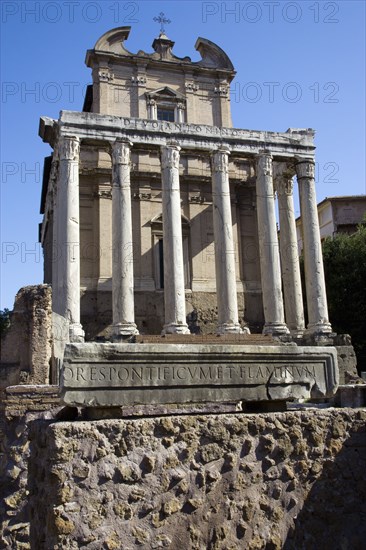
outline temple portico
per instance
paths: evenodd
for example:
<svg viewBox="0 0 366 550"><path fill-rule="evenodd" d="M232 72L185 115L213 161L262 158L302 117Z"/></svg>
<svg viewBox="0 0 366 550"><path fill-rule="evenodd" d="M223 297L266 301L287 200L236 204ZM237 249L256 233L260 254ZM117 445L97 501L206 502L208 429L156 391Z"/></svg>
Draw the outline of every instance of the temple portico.
<svg viewBox="0 0 366 550"><path fill-rule="evenodd" d="M270 143L263 150L260 132L255 137L245 130L214 128L220 139L210 137L213 129L200 126L162 123L158 127L150 121L134 120L124 129L118 117L109 117L109 128L98 132L98 143L107 146L111 157L112 239L112 338L118 340L138 333L135 318L134 289L134 261L133 214L131 200L131 155L145 143L156 149L161 164L163 261L165 321L160 330L164 333L189 334L186 318L186 295L184 269L180 178L182 156L198 150L204 155L211 167L212 195L212 222L214 241L217 306L217 332L222 334L248 332L246 325L240 324L238 314L237 261L233 229L229 158L241 159L255 167L255 206L257 213L258 242L264 319L263 334L300 336L305 332L300 271L296 240L292 177L296 171L299 184L301 213L304 221L304 237L306 286L309 316L308 333L328 334L331 330L327 315L325 287L314 192L313 157L309 155L313 136L311 131L289 131L283 134L273 134L273 148ZM60 122L44 119L43 134L61 123L61 133L57 147L58 174L54 178L56 190L47 206L53 210L53 235L68 245L53 270L54 286L58 289L54 307L70 322L70 341L80 341L84 338L80 320L80 254L75 253L80 242L80 219L78 174L80 149L96 143L92 128L104 119L100 116L62 111ZM275 192L279 203L280 240L278 234L275 213ZM297 145L289 145L288 133ZM59 306L67 303L63 311Z"/></svg>

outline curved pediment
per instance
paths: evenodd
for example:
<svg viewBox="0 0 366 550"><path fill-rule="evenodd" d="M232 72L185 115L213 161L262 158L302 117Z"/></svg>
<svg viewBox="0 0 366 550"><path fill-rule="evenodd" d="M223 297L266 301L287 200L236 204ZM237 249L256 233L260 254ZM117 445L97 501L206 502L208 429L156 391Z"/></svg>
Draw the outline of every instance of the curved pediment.
<svg viewBox="0 0 366 550"><path fill-rule="evenodd" d="M199 37L196 42L195 45L196 50L201 54L202 60L196 63L201 66L219 69L224 69L234 71L234 67L232 63L227 55L221 48L211 41L205 38Z"/></svg>
<svg viewBox="0 0 366 550"><path fill-rule="evenodd" d="M111 52L122 55L132 55L124 46L124 41L128 39L130 33L131 27L129 26L125 26L112 29L103 34L97 41L94 47L94 51Z"/></svg>
<svg viewBox="0 0 366 550"><path fill-rule="evenodd" d="M187 56L183 58L175 56L172 51L174 44L166 35L162 33L154 40L152 46L155 52L147 53L141 49L136 54L127 50L124 43L128 38L131 30L131 26L125 26L112 29L103 34L97 41L93 50L89 50L87 56L87 65L90 54L107 53L111 53L117 55L131 57L139 57L154 60L161 60L182 63L196 67L208 68L222 70L234 71L233 65L226 53L218 46L213 42L207 39L200 37L196 40L195 47L200 54L202 59L197 62L192 62L191 58Z"/></svg>

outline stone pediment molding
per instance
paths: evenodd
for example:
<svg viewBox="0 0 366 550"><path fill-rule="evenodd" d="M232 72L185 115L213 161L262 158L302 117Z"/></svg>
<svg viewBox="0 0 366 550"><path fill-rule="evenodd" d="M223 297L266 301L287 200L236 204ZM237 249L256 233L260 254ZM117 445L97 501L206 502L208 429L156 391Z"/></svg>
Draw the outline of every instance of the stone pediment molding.
<svg viewBox="0 0 366 550"><path fill-rule="evenodd" d="M195 49L201 54L202 60L195 64L199 66L225 70L234 71L234 67L232 63L227 55L221 48L211 41L205 38L199 37L195 44Z"/></svg>
<svg viewBox="0 0 366 550"><path fill-rule="evenodd" d="M154 52L148 53L142 50L138 50L137 54L129 51L125 46L125 42L128 38L131 30L131 26L124 26L115 28L108 31L99 38L96 43L93 50L88 50L86 57L86 62L87 66L92 66L92 61L96 56L106 54L117 56L136 58L142 58L145 60L161 60L186 64L192 67L199 67L216 70L227 71L232 73L231 77L233 78L235 73L234 67L231 61L225 52L213 42L202 37L198 38L195 44L195 48L201 56L201 60L197 62L193 62L189 56L179 57L173 54L172 49L175 43L162 33L154 40L152 45Z"/></svg>
<svg viewBox="0 0 366 550"><path fill-rule="evenodd" d="M130 33L131 27L129 26L125 26L112 29L103 34L97 41L94 47L94 52L110 52L115 53L121 55L134 55L127 50L124 46L124 41L128 39Z"/></svg>
<svg viewBox="0 0 366 550"><path fill-rule="evenodd" d="M149 100L155 100L159 101L163 100L167 100L171 102L185 102L185 96L181 94L166 86L156 90L152 92L147 92L146 95Z"/></svg>

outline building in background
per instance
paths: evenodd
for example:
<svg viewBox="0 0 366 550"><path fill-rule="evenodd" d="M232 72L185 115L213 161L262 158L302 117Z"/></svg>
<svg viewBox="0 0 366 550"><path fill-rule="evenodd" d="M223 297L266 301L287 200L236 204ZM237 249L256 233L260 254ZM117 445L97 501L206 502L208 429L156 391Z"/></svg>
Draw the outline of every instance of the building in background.
<svg viewBox="0 0 366 550"><path fill-rule="evenodd" d="M345 233L350 234L356 231L359 224L365 222L366 208L366 195L356 195L352 196L343 196L327 197L317 205L321 240L323 242L325 238L334 236L339 233ZM299 253L303 251L302 226L302 221L301 216L296 219L296 225Z"/></svg>

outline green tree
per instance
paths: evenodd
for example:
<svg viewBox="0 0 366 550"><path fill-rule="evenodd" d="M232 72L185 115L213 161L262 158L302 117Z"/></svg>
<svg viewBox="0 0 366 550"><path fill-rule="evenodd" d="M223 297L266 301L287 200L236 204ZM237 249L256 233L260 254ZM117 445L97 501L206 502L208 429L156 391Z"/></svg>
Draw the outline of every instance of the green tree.
<svg viewBox="0 0 366 550"><path fill-rule="evenodd" d="M339 234L333 238L329 238L324 242L323 251L324 266L330 319L334 330L337 334L347 333L351 335L358 361L358 368L366 371L366 225L359 225L357 232L351 235Z"/></svg>
<svg viewBox="0 0 366 550"><path fill-rule="evenodd" d="M10 324L10 313L9 309L5 308L4 310L0 310L0 336L4 335L7 329L9 328Z"/></svg>

